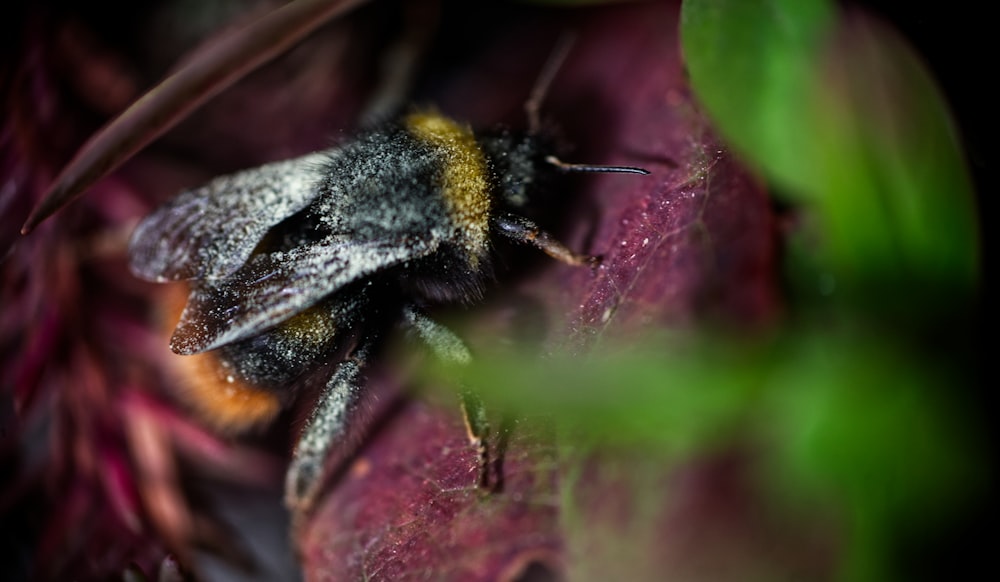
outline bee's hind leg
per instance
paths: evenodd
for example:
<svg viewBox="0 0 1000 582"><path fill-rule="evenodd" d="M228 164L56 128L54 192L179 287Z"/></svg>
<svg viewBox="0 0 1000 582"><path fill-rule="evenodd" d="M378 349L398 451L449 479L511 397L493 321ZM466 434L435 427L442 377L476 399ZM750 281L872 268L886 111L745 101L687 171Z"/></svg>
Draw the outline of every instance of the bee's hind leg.
<svg viewBox="0 0 1000 582"><path fill-rule="evenodd" d="M471 362L471 354L462 340L448 328L435 321L415 305L408 305L404 312L405 321L430 348L442 362L453 365L465 365ZM460 393L463 416L469 440L478 455L478 467L477 486L484 488L491 488L491 477L490 473L491 455L489 445L490 427L485 409L477 393L464 387Z"/></svg>
<svg viewBox="0 0 1000 582"><path fill-rule="evenodd" d="M375 338L368 338L360 343L347 358L338 364L333 374L324 387L301 433L286 477L285 490L285 501L293 515L293 528L309 514L317 501L328 467L340 468L356 448L360 429L355 414L366 392L362 383L364 371L376 343ZM447 328L432 319L416 306L410 305L404 311L405 321L442 361L451 364L468 364L471 360L471 354L461 339ZM484 407L476 394L469 390L462 390L462 408L469 438L479 457L477 487L490 487L490 452L488 439L490 428Z"/></svg>
<svg viewBox="0 0 1000 582"><path fill-rule="evenodd" d="M325 475L325 467L339 468L356 449L359 427L355 415L364 394L363 375L375 342L372 338L363 341L337 367L323 389L300 434L286 478L285 487L285 503L292 513L294 527L310 512L317 500Z"/></svg>

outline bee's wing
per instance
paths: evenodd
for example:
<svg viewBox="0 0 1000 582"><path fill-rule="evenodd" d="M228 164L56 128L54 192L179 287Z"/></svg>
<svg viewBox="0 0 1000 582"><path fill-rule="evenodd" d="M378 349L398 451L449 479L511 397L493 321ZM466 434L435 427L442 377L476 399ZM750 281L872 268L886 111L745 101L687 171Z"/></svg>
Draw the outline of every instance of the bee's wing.
<svg viewBox="0 0 1000 582"><path fill-rule="evenodd" d="M288 251L256 255L241 269L225 280L204 282L193 288L171 341L171 350L185 355L203 352L256 335L300 312L348 284L391 266L428 255L438 247L438 241L405 239L387 241L353 242L343 237L331 237L317 244Z"/></svg>
<svg viewBox="0 0 1000 582"><path fill-rule="evenodd" d="M144 219L133 233L129 246L130 266L134 274L141 278L158 282L186 279L218 279L233 273L245 263L253 250L271 227L306 207L317 196L316 186L323 162L336 154L336 150L328 150L243 171L217 178L199 188L186 191Z"/></svg>

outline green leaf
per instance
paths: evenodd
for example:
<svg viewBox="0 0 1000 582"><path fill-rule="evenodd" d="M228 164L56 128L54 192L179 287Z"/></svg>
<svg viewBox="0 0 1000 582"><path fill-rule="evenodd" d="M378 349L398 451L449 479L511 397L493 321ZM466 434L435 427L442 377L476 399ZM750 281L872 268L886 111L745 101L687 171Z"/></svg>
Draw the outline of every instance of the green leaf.
<svg viewBox="0 0 1000 582"><path fill-rule="evenodd" d="M690 0L683 3L681 15L681 38L686 66L698 98L730 141L779 181L806 190L813 182L813 170L802 162L818 155L813 138L801 126L802 121L811 117L810 104L811 81L827 37L835 22L836 14L830 2L819 0Z"/></svg>
<svg viewBox="0 0 1000 582"><path fill-rule="evenodd" d="M985 452L977 444L983 440L956 396L955 388L968 385L968 377L949 366L925 361L916 365L913 357L873 334L863 337L827 334L800 336L791 352L775 367L759 404L762 431L769 435L772 482L782 499L798 499L805 508L825 499L843 508L848 546L842 576L850 580L891 580L893 555L900 538L933 537L933 531L950 517L969 509L968 500L983 494L987 475Z"/></svg>
<svg viewBox="0 0 1000 582"><path fill-rule="evenodd" d="M852 302L917 318L938 316L975 294L979 281L979 242L974 197L961 149L941 94L911 49L892 31L860 13L838 14L829 3L815 0L689 0L682 6L682 43L691 82L697 96L727 139L794 201L811 214L816 232L803 234L815 261L811 267L836 284L836 290Z"/></svg>
<svg viewBox="0 0 1000 582"><path fill-rule="evenodd" d="M480 389L488 410L516 410L519 416L539 417L556 427L567 451L615 451L624 459L637 454L664 469L738 444L757 452L761 477L776 502L805 519L819 506L844 519L846 546L842 574L850 580L885 579L893 573L893 553L902 536L926 537L980 494L987 475L986 455L977 444L983 440L955 392L972 381L953 364L918 358L912 349L881 332L789 331L771 341L751 345L715 338L684 343L651 338L639 347L598 350L585 358L558 354L539 362L534 351L482 354L464 370L446 369L442 378L461 372L462 384Z"/></svg>

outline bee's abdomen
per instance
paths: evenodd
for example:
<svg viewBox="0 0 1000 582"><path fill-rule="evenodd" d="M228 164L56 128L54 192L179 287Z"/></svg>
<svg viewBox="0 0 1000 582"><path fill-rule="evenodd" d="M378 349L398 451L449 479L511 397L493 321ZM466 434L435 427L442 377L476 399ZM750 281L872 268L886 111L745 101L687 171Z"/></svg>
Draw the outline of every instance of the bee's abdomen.
<svg viewBox="0 0 1000 582"><path fill-rule="evenodd" d="M174 391L204 421L217 429L230 433L240 432L267 424L277 416L284 407L284 400L280 392L255 383L238 372L238 362L233 359L234 354L221 350L212 351L183 357L173 357L168 360L173 377ZM187 292L186 286L180 285L167 295L165 319L172 325L181 312Z"/></svg>

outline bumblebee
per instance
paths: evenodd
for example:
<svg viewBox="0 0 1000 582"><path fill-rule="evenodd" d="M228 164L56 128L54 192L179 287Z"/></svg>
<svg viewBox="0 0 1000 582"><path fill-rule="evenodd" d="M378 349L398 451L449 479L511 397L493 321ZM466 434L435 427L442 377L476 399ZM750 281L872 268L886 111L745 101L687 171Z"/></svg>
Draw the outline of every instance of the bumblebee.
<svg viewBox="0 0 1000 582"><path fill-rule="evenodd" d="M191 404L214 423L235 430L269 421L290 402L298 385L319 376L322 389L296 446L286 482L286 502L295 511L311 506L322 479L322 467L341 463L349 453L353 418L363 392L362 375L377 343L394 324L403 321L442 358L457 362L469 361L469 353L459 338L425 314L427 306L456 302L471 303L481 298L492 275L492 241L499 237L536 246L557 259L575 265L595 264L595 259L573 252L517 212L549 175L566 171L647 172L638 168L565 164L552 155L550 143L535 130L520 134L504 130L480 133L435 111L414 111L331 149L217 178L202 187L184 192L145 218L133 233L129 250L131 270L139 277L156 282L189 280L190 292L169 346L200 371L201 381L188 388Z"/></svg>

